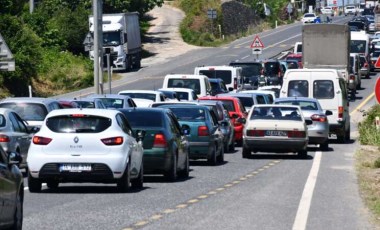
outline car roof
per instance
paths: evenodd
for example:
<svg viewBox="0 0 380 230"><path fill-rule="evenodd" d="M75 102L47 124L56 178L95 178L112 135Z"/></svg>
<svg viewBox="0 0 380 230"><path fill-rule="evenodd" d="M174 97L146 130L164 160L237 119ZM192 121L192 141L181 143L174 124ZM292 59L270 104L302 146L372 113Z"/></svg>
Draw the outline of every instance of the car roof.
<svg viewBox="0 0 380 230"><path fill-rule="evenodd" d="M78 114L93 115L106 117L113 118L117 113L121 113L117 110L111 109L93 109L83 108L85 109L77 108L67 108L69 109L65 109L55 110L51 111L47 116L48 117L63 115Z"/></svg>
<svg viewBox="0 0 380 230"><path fill-rule="evenodd" d="M220 96L216 95L218 96L205 96L198 99L201 100L231 100L235 101L238 100L238 99L232 96Z"/></svg>
<svg viewBox="0 0 380 230"><path fill-rule="evenodd" d="M179 92L186 92L191 93L189 92L194 92L194 91L193 89L185 88L162 88L159 90L171 90Z"/></svg>
<svg viewBox="0 0 380 230"><path fill-rule="evenodd" d="M92 94L86 97L89 98L105 98L120 99L127 99L131 98L131 97L127 95L111 94Z"/></svg>
<svg viewBox="0 0 380 230"><path fill-rule="evenodd" d="M142 93L157 94L161 94L163 93L158 91L152 90L123 90L119 92L119 94L122 93Z"/></svg>
<svg viewBox="0 0 380 230"><path fill-rule="evenodd" d="M221 79L219 78L209 78L210 83L213 82L225 82Z"/></svg>
<svg viewBox="0 0 380 230"><path fill-rule="evenodd" d="M1 100L0 103L8 102L23 103L38 103L45 104L53 102L58 102L56 101L58 100L49 98L33 97L9 97L11 98L6 98Z"/></svg>
<svg viewBox="0 0 380 230"><path fill-rule="evenodd" d="M117 110L122 112L127 111L137 111L135 112L141 111L145 111L149 112L153 111L158 112L164 112L167 110L161 107L154 108L150 107L131 107L129 108L117 109Z"/></svg>
<svg viewBox="0 0 380 230"><path fill-rule="evenodd" d="M285 97L283 98L277 98L276 97L275 102L280 101L304 101L317 102L319 103L317 99L313 98L305 97Z"/></svg>
<svg viewBox="0 0 380 230"><path fill-rule="evenodd" d="M221 96L226 96L231 95L231 97L237 97L235 96L242 97L247 97L252 98L252 94L255 94L253 93L228 93L224 94L217 94Z"/></svg>

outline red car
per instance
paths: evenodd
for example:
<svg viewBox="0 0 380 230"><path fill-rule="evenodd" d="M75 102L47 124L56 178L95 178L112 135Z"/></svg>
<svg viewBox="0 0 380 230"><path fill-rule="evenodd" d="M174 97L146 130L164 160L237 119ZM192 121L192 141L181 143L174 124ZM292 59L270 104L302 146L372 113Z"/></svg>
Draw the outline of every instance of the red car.
<svg viewBox="0 0 380 230"><path fill-rule="evenodd" d="M231 96L205 96L198 99L199 100L208 100L221 101L225 105L232 120L234 125L234 134L235 140L238 146L242 146L242 136L244 125L244 123L242 119L246 119L248 114L244 107L241 103L239 99Z"/></svg>
<svg viewBox="0 0 380 230"><path fill-rule="evenodd" d="M296 54L292 53L292 54L287 55L286 60L296 60L298 62L299 68L303 68L302 58L302 54Z"/></svg>

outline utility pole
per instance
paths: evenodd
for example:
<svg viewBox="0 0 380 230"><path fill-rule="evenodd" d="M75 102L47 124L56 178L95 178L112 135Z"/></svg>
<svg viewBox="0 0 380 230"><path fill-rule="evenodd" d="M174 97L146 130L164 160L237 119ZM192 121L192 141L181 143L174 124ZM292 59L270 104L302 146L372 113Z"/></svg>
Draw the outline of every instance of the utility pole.
<svg viewBox="0 0 380 230"><path fill-rule="evenodd" d="M34 0L29 0L29 9L30 13L33 13L34 9Z"/></svg>
<svg viewBox="0 0 380 230"><path fill-rule="evenodd" d="M99 83L101 82L99 80L100 72L103 68L103 66L99 66L103 63L99 58L103 58L102 51L103 42L102 37L102 0L93 0L92 5L93 3L93 7L94 29L94 88L95 94L99 94L100 87Z"/></svg>

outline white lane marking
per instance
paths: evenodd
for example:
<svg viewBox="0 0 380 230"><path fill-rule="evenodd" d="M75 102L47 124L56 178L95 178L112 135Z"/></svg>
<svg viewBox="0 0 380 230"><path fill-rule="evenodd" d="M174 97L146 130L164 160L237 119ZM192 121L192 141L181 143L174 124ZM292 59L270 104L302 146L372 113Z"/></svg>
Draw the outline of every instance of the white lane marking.
<svg viewBox="0 0 380 230"><path fill-rule="evenodd" d="M293 225L292 230L305 230L306 228L307 221L311 203L312 198L316 182L320 166L321 159L322 155L321 156L322 152L318 151L315 154L312 167L303 191L301 199L299 204L298 209L295 220Z"/></svg>
<svg viewBox="0 0 380 230"><path fill-rule="evenodd" d="M246 56L241 58L243 60L251 56L249 55Z"/></svg>
<svg viewBox="0 0 380 230"><path fill-rule="evenodd" d="M28 190L30 188L28 187L24 187L24 190ZM42 186L47 186L47 184L46 183L42 183Z"/></svg>

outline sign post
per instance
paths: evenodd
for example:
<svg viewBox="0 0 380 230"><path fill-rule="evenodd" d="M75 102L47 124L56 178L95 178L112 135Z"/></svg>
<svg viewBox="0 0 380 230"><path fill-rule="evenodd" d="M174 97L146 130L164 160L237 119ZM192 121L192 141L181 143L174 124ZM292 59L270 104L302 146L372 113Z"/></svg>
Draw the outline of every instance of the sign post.
<svg viewBox="0 0 380 230"><path fill-rule="evenodd" d="M259 54L262 54L262 51L264 47L264 45L260 39L258 35L257 34L253 41L250 47L252 50L252 54L256 54L256 59L258 59Z"/></svg>

